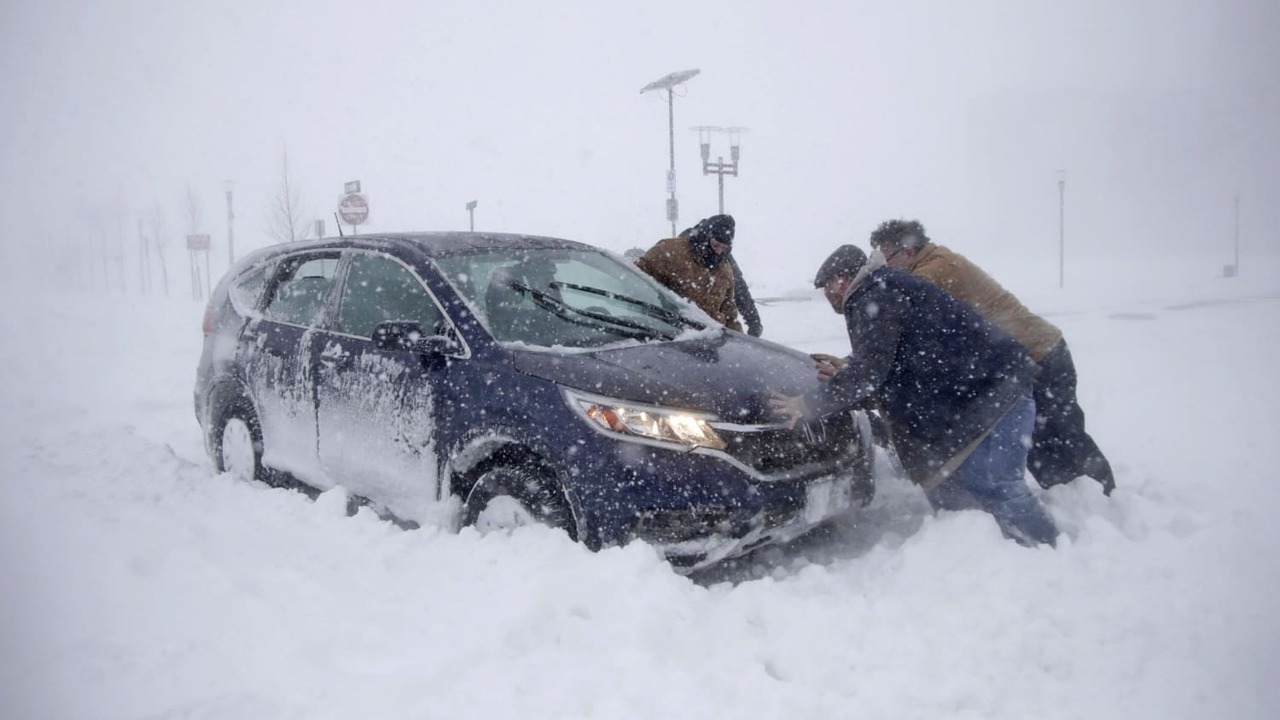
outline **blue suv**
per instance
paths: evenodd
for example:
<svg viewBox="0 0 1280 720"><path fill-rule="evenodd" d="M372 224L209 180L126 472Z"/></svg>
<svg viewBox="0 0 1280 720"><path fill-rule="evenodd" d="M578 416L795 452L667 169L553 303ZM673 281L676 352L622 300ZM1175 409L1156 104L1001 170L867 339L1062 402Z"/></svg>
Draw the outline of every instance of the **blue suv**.
<svg viewBox="0 0 1280 720"><path fill-rule="evenodd" d="M798 394L818 382L810 359L797 350L726 329L618 256L585 244L553 238L479 233L415 233L333 238L270 247L239 260L211 295L195 392L195 411L217 470L269 482L285 477L322 491L339 485L383 514L408 522L441 521L484 529L531 523L550 524L593 549L641 539L661 549L676 568L687 572L771 543L789 540L872 497L870 429L863 413L839 413L788 430L770 415L769 391Z"/></svg>

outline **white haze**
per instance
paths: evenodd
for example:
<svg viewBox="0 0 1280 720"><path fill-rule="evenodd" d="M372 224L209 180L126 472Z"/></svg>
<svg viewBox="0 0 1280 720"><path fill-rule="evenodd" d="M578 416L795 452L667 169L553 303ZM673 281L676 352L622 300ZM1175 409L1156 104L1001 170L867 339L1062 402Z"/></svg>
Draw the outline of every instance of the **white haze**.
<svg viewBox="0 0 1280 720"><path fill-rule="evenodd" d="M344 181L360 179L371 200L369 230L460 229L467 225L466 201L477 200L477 228L570 236L621 251L671 234L664 212L669 122L664 98L638 89L670 71L701 68L675 100L676 156L682 227L716 211L716 177L701 175L695 125L744 126L741 175L726 178L726 209L739 217L739 259L749 273L807 273L835 242L860 241L887 216L919 217L932 232L980 257L1026 259L1039 280L1054 282L1059 238L1058 170L1065 170L1067 260L1105 253L1129 259L1153 252L1193 255L1211 265L1233 262L1236 196L1240 198L1240 250L1245 257L1278 251L1280 180L1279 5L1263 0L880 2L544 2L261 2L176 3L153 0L0 4L0 95L8 101L0 119L0 213L6 225L5 266L47 265L54 249L123 256L126 274L136 273L137 219L164 208L169 260L182 266L187 182L202 202L200 231L213 235L213 274L226 265L225 181L234 181L238 251L267 244L264 218L285 150L308 218L322 218L334 234L333 212ZM727 139L718 135L712 154L728 156Z"/></svg>

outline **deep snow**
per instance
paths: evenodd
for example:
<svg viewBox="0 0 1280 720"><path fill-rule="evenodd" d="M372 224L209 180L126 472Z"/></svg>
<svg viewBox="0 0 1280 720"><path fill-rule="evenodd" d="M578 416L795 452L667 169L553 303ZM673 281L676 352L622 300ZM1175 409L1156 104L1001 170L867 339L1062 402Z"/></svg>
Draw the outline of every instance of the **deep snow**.
<svg viewBox="0 0 1280 720"><path fill-rule="evenodd" d="M492 535L427 528L406 532L366 512L347 518L340 490L318 497L234 481L212 472L192 413L191 395L203 307L189 300L27 293L0 317L0 717L9 718L735 718L1271 718L1280 713L1280 626L1274 604L1280 593L1280 450L1280 280L1274 263L1232 281L1153 268L1126 283L1100 262L1081 287L1015 287L1025 302L1063 327L1076 360L1090 429L1116 467L1119 490L1108 500L1088 478L1043 494L1066 534L1057 549L1026 549L1004 539L988 516L972 512L933 516L920 493L881 464L881 490L872 505L824 534L693 578L680 577L642 544L591 553L540 527ZM762 305L766 336L806 351L846 352L841 322L819 299ZM757 296L814 296L797 276L755 288Z"/></svg>

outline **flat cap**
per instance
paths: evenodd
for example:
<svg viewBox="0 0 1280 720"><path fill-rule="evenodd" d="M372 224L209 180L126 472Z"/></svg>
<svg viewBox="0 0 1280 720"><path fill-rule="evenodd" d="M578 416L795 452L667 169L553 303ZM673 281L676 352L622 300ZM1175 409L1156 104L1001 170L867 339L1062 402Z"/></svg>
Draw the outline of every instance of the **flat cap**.
<svg viewBox="0 0 1280 720"><path fill-rule="evenodd" d="M814 279L814 286L820 288L824 286L833 278L839 276L854 277L867 262L867 254L855 245L847 244L839 247L826 259L820 267Z"/></svg>

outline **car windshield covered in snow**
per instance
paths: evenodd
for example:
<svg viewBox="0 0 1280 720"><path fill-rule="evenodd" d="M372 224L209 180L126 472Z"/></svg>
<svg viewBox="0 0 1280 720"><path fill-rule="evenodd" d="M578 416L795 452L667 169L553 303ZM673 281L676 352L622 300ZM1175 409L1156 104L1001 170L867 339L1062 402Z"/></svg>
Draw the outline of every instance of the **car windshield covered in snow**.
<svg viewBox="0 0 1280 720"><path fill-rule="evenodd" d="M603 252L573 249L542 249L515 251L479 251L435 257L435 261L455 289L472 305L496 341L519 342L534 346L591 348L627 340L673 340L684 331L705 329L710 320L689 305L679 302L651 279Z"/></svg>

